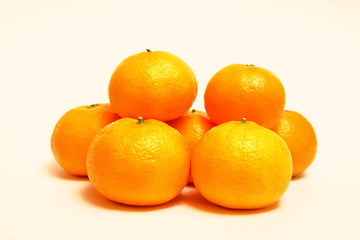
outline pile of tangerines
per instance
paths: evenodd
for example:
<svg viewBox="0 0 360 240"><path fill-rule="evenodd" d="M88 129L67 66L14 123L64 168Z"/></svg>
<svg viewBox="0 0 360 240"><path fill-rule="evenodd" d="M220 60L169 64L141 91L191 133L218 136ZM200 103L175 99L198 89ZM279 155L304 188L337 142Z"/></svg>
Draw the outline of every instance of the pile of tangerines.
<svg viewBox="0 0 360 240"><path fill-rule="evenodd" d="M51 148L56 161L68 172L75 175L88 176L90 181L98 192L110 200L124 204L138 206L158 205L169 201L178 195L187 184L194 184L203 197L211 202L224 207L238 209L252 209L265 207L277 201L284 193L288 187L292 177L300 174L308 168L315 157L317 149L317 139L313 128L306 118L297 112L284 110L285 104L285 91L280 79L269 70L252 65L234 64L225 67L216 73L207 84L204 99L206 113L198 110L189 110L195 100L198 88L194 72L183 60L173 54L163 51L152 51L148 51L129 56L118 65L111 77L108 89L109 103L75 107L65 113L56 124L51 139Z"/></svg>

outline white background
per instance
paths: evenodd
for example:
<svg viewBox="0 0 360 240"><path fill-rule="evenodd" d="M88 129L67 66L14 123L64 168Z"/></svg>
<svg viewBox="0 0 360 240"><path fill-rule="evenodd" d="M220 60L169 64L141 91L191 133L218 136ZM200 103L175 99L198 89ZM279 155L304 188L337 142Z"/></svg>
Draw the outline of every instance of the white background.
<svg viewBox="0 0 360 240"><path fill-rule="evenodd" d="M220 239L316 239L359 239L360 167L359 65L360 49L360 2L355 0L301 1L156 1L42 1L0 0L0 147L0 239ZM207 82L216 71L231 63L247 63L267 68L279 76L285 86L287 98L286 109L296 110L306 116L315 128L319 142L317 158L306 174L291 182L290 187L278 203L266 209L253 211L234 211L212 205L202 198L194 188L186 188L179 197L165 205L149 208L133 208L110 202L98 194L86 179L69 176L57 164L50 153L50 136L56 122L68 109L81 105L107 101L107 86L113 70L125 57L147 49L168 51L180 57L192 67L198 79L199 91L194 107L203 110L203 94Z"/></svg>

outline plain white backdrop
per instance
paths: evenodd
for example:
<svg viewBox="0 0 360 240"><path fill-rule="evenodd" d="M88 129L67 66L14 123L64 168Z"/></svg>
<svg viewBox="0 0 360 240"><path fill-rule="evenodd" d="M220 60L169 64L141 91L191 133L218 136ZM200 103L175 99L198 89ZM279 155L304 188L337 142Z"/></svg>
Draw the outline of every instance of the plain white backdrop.
<svg viewBox="0 0 360 240"><path fill-rule="evenodd" d="M359 239L358 217L360 213L360 181L358 175L360 164L359 64L360 50L360 2L355 0L281 1L186 1L82 1L0 0L0 9L0 239L176 239L284 239L324 238L331 239ZM266 209L253 211L232 211L210 204L199 195L194 188L186 188L179 197L165 205L151 208L132 208L110 202L98 195L87 180L70 176L57 165L50 152L50 136L56 122L68 109L81 105L107 101L107 86L113 70L125 57L147 49L168 51L180 57L192 67L198 79L199 91L193 108L203 110L203 95L207 82L215 72L232 63L254 64L271 70L281 79L285 87L287 99L286 108L300 112L314 125L318 138L318 154L313 164L303 176L292 181L288 190L277 204Z"/></svg>

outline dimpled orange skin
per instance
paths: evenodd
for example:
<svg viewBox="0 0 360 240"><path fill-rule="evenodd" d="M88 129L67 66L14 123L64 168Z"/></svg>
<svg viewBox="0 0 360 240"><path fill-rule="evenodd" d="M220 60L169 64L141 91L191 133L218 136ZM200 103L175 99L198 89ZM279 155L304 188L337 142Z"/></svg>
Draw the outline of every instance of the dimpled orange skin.
<svg viewBox="0 0 360 240"><path fill-rule="evenodd" d="M191 68L182 60L178 57L170 53L163 51L156 51L152 52L144 52L133 55L121 62L115 70L111 78L108 89L109 99L116 112L122 117L136 118L141 115L144 119L155 119L165 121L175 119L186 113L193 103L196 97L198 88L196 78Z"/></svg>
<svg viewBox="0 0 360 240"><path fill-rule="evenodd" d="M285 93L283 85L276 75L266 69L254 66L239 64L232 64L220 70L212 77L207 86L205 92L205 108L208 115L215 124L220 124L224 122L235 120L239 121L243 118L257 123L267 128L273 127L279 120L284 110L285 102Z"/></svg>
<svg viewBox="0 0 360 240"><path fill-rule="evenodd" d="M232 121L220 125L213 128L207 132L195 150L193 155L191 168L195 186L205 198L211 202L224 207L236 209L254 209L268 206L277 201L287 189L291 179L292 168L292 164L290 152L284 141L276 134L272 131L256 124L248 121L244 123L237 121Z"/></svg>
<svg viewBox="0 0 360 240"><path fill-rule="evenodd" d="M277 125L273 129L273 131L280 135L287 144L289 148L292 155L293 167L293 176L296 176L304 172L312 163L316 155L317 151L317 140L316 135L314 129L311 124L304 116L297 112L293 111L286 110Z"/></svg>
<svg viewBox="0 0 360 240"><path fill-rule="evenodd" d="M95 136L103 127L120 118L111 108L110 104L97 104L85 106L81 106L71 109L62 116L57 123L53 131L51 138L51 149L55 159L60 165L64 169L71 174L81 176L87 176L86 161L87 150L91 142Z"/></svg>
<svg viewBox="0 0 360 240"><path fill-rule="evenodd" d="M107 126L96 136L89 149L87 163L89 178L91 182L97 191L107 198L113 201L129 205L142 206L157 205L169 201L178 195L187 183L190 165L190 155L188 147L184 139L179 132L162 122L155 120L145 120L144 123L138 123L138 120L129 118L123 118Z"/></svg>
<svg viewBox="0 0 360 240"><path fill-rule="evenodd" d="M197 145L205 133L215 126L215 124L211 122L209 118L206 113L198 110L187 111L187 113L181 117L171 121L167 122L167 124L173 127L179 131L183 135L187 142L189 147L191 156L192 156L194 150ZM190 172L188 183L194 183Z"/></svg>

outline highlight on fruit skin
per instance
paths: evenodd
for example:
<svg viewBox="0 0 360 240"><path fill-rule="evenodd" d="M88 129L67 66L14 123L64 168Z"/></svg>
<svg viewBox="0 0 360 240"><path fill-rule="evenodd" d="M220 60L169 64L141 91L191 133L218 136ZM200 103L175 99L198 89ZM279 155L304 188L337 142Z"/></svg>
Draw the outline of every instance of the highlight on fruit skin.
<svg viewBox="0 0 360 240"><path fill-rule="evenodd" d="M115 69L111 77L108 88L108 94L110 102L116 112L122 117L136 118L141 115L144 119L155 119L163 121L167 121L175 119L185 114L192 105L197 95L198 87L195 75L192 69L180 58L166 51L152 51L148 48L146 51L132 55L122 61Z"/></svg>
<svg viewBox="0 0 360 240"><path fill-rule="evenodd" d="M186 142L182 135L175 129L160 121L152 119L144 119L140 117L136 119L130 118L123 118L107 126L98 133L90 145L87 156L87 167L89 179L97 191L105 197L113 201L127 205L140 206L149 206L163 204L173 199L180 193L187 183L190 166L190 153Z"/></svg>
<svg viewBox="0 0 360 240"><path fill-rule="evenodd" d="M87 176L86 161L87 150L91 142L97 133L104 127L120 118L112 109L109 103L93 104L76 107L66 112L58 121L55 126L51 136L51 150L55 159L64 170L71 174L81 176Z"/></svg>
<svg viewBox="0 0 360 240"><path fill-rule="evenodd" d="M205 112L198 110L192 109L182 116L176 119L166 122L167 124L176 129L183 135L188 144L190 151L191 157L194 150L205 133L215 126L215 125L209 118ZM189 184L193 184L193 180L191 174L191 168L188 181Z"/></svg>
<svg viewBox="0 0 360 240"><path fill-rule="evenodd" d="M277 124L272 130L281 136L286 143L290 150L292 156L293 166L293 171L292 176L294 177L299 175L306 171L314 161L317 151L317 139L315 131L313 127L309 121L305 117L299 113L295 111L285 110L285 111L280 120Z"/></svg>
<svg viewBox="0 0 360 240"><path fill-rule="evenodd" d="M230 121L240 121L244 116L248 121L253 121L260 125L270 129L278 122L284 110L285 104L285 91L281 81L274 73L266 69L252 65L236 64L232 64L223 68L214 74L208 83L205 90L204 101L206 111L211 120L216 124L219 124Z"/></svg>
<svg viewBox="0 0 360 240"><path fill-rule="evenodd" d="M254 209L266 207L276 202L284 194L290 183L292 171L292 164L290 151L281 137L272 131L253 122L244 119L241 121L232 121L224 123L214 127L206 133L195 150L192 158L191 167L194 184L201 194L204 197L209 201L223 207L235 209Z"/></svg>

